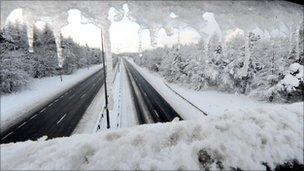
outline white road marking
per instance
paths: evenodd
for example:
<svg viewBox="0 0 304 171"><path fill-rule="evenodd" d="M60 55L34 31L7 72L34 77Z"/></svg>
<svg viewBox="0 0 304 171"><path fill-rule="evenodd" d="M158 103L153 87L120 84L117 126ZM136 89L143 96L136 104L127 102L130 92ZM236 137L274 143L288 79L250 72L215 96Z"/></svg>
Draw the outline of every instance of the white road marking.
<svg viewBox="0 0 304 171"><path fill-rule="evenodd" d="M2 140L6 138L13 133L13 131L11 132L1 139Z"/></svg>
<svg viewBox="0 0 304 171"><path fill-rule="evenodd" d="M156 110L153 110L154 112L157 116L159 119L159 116Z"/></svg>
<svg viewBox="0 0 304 171"><path fill-rule="evenodd" d="M44 108L39 112L41 113L47 109L45 108Z"/></svg>
<svg viewBox="0 0 304 171"><path fill-rule="evenodd" d="M63 119L66 115L65 113L61 118L56 124L59 124Z"/></svg>
<svg viewBox="0 0 304 171"><path fill-rule="evenodd" d="M53 103L51 103L47 106L49 107L53 105Z"/></svg>
<svg viewBox="0 0 304 171"><path fill-rule="evenodd" d="M147 98L147 95L144 91L144 94Z"/></svg>
<svg viewBox="0 0 304 171"><path fill-rule="evenodd" d="M56 102L60 99L56 99L55 102Z"/></svg>
<svg viewBox="0 0 304 171"><path fill-rule="evenodd" d="M74 97L74 93L73 95L68 98L70 99Z"/></svg>
<svg viewBox="0 0 304 171"><path fill-rule="evenodd" d="M24 123L18 126L18 128L19 128L26 124L28 122L24 122Z"/></svg>
<svg viewBox="0 0 304 171"><path fill-rule="evenodd" d="M59 97L62 98L63 98L63 96L63 95Z"/></svg>
<svg viewBox="0 0 304 171"><path fill-rule="evenodd" d="M30 118L30 120L36 117L38 115L36 114Z"/></svg>
<svg viewBox="0 0 304 171"><path fill-rule="evenodd" d="M161 109L163 113L166 113L163 108L158 105L160 109Z"/></svg>
<svg viewBox="0 0 304 171"><path fill-rule="evenodd" d="M86 94L86 93L82 95L81 98L83 98Z"/></svg>

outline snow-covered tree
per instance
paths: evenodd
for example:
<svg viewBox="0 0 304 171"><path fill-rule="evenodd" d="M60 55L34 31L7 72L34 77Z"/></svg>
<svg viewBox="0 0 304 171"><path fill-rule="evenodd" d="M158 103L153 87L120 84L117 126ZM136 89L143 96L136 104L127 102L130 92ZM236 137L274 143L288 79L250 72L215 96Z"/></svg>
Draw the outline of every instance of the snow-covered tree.
<svg viewBox="0 0 304 171"><path fill-rule="evenodd" d="M75 54L73 50L73 45L74 47L75 43L71 38L64 39L66 38L61 37L62 55L64 59L62 72L65 74L70 74L75 70L77 69L77 62L78 58L76 54Z"/></svg>
<svg viewBox="0 0 304 171"><path fill-rule="evenodd" d="M21 23L17 21L16 23L9 23L1 30L0 37L0 44L1 58L0 62L1 68L0 73L1 71L1 92L6 93L10 93L18 90L27 85L29 79L29 75L32 70L31 63L32 61L29 54L28 49L28 41L26 27Z"/></svg>
<svg viewBox="0 0 304 171"><path fill-rule="evenodd" d="M177 47L173 46L173 47L167 50L166 55L161 58L161 64L160 62L159 70L161 74L162 75L170 82L174 81L172 77L173 73L172 75L172 67L174 59L175 54L177 50ZM141 57L145 57L144 55Z"/></svg>
<svg viewBox="0 0 304 171"><path fill-rule="evenodd" d="M89 48L89 54L88 58L89 56L90 65L96 64L100 64L102 61L102 53L100 49L98 48Z"/></svg>
<svg viewBox="0 0 304 171"><path fill-rule="evenodd" d="M245 55L245 45L244 47L245 40L243 35L241 34L237 34L227 42L227 47L226 54L222 59L222 72L219 81L219 86L222 90L231 91L239 91L243 93L246 85L243 85L247 82L244 80L243 75L245 75L240 72L243 72L242 68L244 67Z"/></svg>
<svg viewBox="0 0 304 171"><path fill-rule="evenodd" d="M172 62L170 66L169 71L170 75L167 75L170 81L179 82L179 81L182 82L183 80L187 75L187 74L184 70L187 65L187 60L186 62L185 56L182 55L182 51L184 51L186 47L177 45L178 46L173 46L171 50L168 54L170 60L173 60L170 62Z"/></svg>
<svg viewBox="0 0 304 171"><path fill-rule="evenodd" d="M77 69L95 64L100 64L102 61L102 53L100 49L96 48L92 48L86 45L87 46L82 46L73 41L73 39L69 38L65 38L61 37L61 41L62 53L64 59L63 66L63 73L69 74L73 72L73 71Z"/></svg>
<svg viewBox="0 0 304 171"><path fill-rule="evenodd" d="M297 62L302 65L304 65L304 22L303 20L299 30L299 52L300 50L299 55L299 60Z"/></svg>
<svg viewBox="0 0 304 171"><path fill-rule="evenodd" d="M152 49L154 50L143 51L141 56L139 56L136 58L137 62L142 63L140 64L146 67L147 67L153 71L154 71L158 72L160 68L160 64L163 58L167 56L167 47L162 48L158 47L160 48Z"/></svg>
<svg viewBox="0 0 304 171"><path fill-rule="evenodd" d="M1 88L1 92L5 93L9 93L17 91L24 87L28 84L29 80L29 76L27 72L23 70L22 66L23 64L21 60L21 59L23 55L18 51L8 51L8 52L2 55L1 56L1 67L0 72Z"/></svg>
<svg viewBox="0 0 304 171"><path fill-rule="evenodd" d="M303 81L299 78L302 72L300 72L303 61L303 51L295 45L296 39L291 39L285 35L282 35L270 37L251 32L238 32L223 43L219 42L218 35L213 35L206 44L202 39L198 44L178 45L174 45L169 48L160 48L144 51L142 56L135 59L135 62L142 66L146 67L153 71L158 72L169 82L177 83L198 90L203 90L212 87L223 91L234 92L260 97L266 100L272 101L274 100L279 101L286 100L290 101L295 100L299 100L303 91ZM299 47L303 47L303 25L299 32ZM290 51L290 40L295 48ZM291 87L287 80L294 80Z"/></svg>
<svg viewBox="0 0 304 171"><path fill-rule="evenodd" d="M204 54L205 54L203 43L202 41L196 46L188 46L187 50L184 50L182 54L189 57L187 59L187 64L184 70L187 74L186 78L183 82L187 84L192 88L196 90L200 90L205 88L209 85L208 84L206 77L206 70L208 69L206 66L206 62Z"/></svg>
<svg viewBox="0 0 304 171"><path fill-rule="evenodd" d="M41 30L37 28L34 28L33 46L34 52L32 53L28 52L29 46L26 26L22 23L17 21L16 23L9 23L1 29L0 36L0 45L1 59L0 63L1 67L1 93L9 93L20 90L21 88L26 86L30 79L30 77L38 78L52 76L59 74L58 69L58 62L57 51L54 34L50 27L47 25ZM73 41L72 39L63 39L62 42L64 62L63 67L63 74L70 74L76 69L86 66L101 63L101 51L95 48L91 48L87 46L81 46Z"/></svg>
<svg viewBox="0 0 304 171"><path fill-rule="evenodd" d="M210 39L206 50L206 67L208 68L206 71L206 79L208 79L209 86L217 86L219 82L221 73L222 70L219 68L222 68L224 64L223 61L223 55L222 46L220 41L218 35L214 34Z"/></svg>
<svg viewBox="0 0 304 171"><path fill-rule="evenodd" d="M55 39L52 29L47 25L42 29L44 30L40 30L37 28L34 29L34 33L33 44L35 65L34 66L34 78L38 78L52 76L57 74L56 68L58 68L58 61L57 50L56 46Z"/></svg>
<svg viewBox="0 0 304 171"><path fill-rule="evenodd" d="M288 71L285 75L284 77L277 85L270 89L268 93L271 93L272 97L277 100L278 99L279 100L283 99L289 102L300 100L304 101L304 69L303 65L302 65L298 63L294 63L292 64L291 64Z"/></svg>

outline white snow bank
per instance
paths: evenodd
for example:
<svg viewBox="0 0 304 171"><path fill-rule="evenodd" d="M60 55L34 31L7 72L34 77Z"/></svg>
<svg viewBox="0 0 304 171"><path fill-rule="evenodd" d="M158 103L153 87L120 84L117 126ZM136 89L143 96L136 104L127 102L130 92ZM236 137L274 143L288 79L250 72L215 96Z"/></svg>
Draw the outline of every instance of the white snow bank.
<svg viewBox="0 0 304 171"><path fill-rule="evenodd" d="M232 94L211 90L201 91L197 91L178 86L178 85L174 84L170 84L170 87L176 91L181 95L199 108L201 109L209 115L221 115L228 112L234 112L245 111L249 109L253 109L258 107L262 107L266 106L275 105L274 103L268 103L261 101L257 101L247 96L241 94L235 95L237 94Z"/></svg>
<svg viewBox="0 0 304 171"><path fill-rule="evenodd" d="M166 169L171 170L182 169L186 170L203 169L199 161L199 150L200 152L200 161L208 160L208 154L214 161L205 161L204 166L206 168L216 169L216 165L221 165L226 169L230 169L230 167L237 167L247 170L258 170L267 169L260 163L267 162L269 166L273 168L277 164L281 164L287 160L296 159L300 162L303 162L303 107L301 102L289 105L278 105L274 107L264 107L246 111L246 114L242 113L227 113L220 116L210 116L200 120L175 122L160 124L143 125L134 127L100 133L90 134L81 134L70 137L53 139L48 141L42 140L36 142L30 141L17 143L1 144L1 169L6 170L32 170L37 169L42 170L46 169L75 170L99 169L112 170L151 170Z"/></svg>
<svg viewBox="0 0 304 171"><path fill-rule="evenodd" d="M23 119L32 111L49 102L49 101L70 88L83 80L88 77L101 68L102 65L93 65L89 69L85 68L77 70L73 74L69 75L63 75L63 82L61 82L59 76L43 78L39 79L35 79L28 85L29 89L19 92L5 95L1 95L1 131L2 131L12 124L19 121Z"/></svg>

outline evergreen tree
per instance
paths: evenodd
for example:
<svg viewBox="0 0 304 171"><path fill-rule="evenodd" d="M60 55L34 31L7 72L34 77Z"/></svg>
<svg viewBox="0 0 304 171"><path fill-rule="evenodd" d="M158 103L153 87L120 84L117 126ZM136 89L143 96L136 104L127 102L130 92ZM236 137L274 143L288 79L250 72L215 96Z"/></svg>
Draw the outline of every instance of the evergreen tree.
<svg viewBox="0 0 304 171"><path fill-rule="evenodd" d="M35 65L34 74L34 78L38 78L52 76L57 74L56 68L58 68L58 62L57 49L55 39L53 32L50 27L47 25L42 29L44 30L40 30L36 28L34 28L34 37L33 44Z"/></svg>
<svg viewBox="0 0 304 171"><path fill-rule="evenodd" d="M299 30L299 51L300 49L299 56L299 60L297 61L295 61L302 65L304 65L304 22L303 20Z"/></svg>
<svg viewBox="0 0 304 171"><path fill-rule="evenodd" d="M171 71L172 79L175 81L180 81L182 82L187 75L187 73L185 71L185 67L187 66L187 62L183 55L181 51L184 51L184 46L174 46L171 54L173 58L173 61L171 67Z"/></svg>
<svg viewBox="0 0 304 171"><path fill-rule="evenodd" d="M70 38L66 39L62 37L61 37L62 55L64 59L63 66L63 73L66 74L70 74L75 70L77 69L77 56L74 52L72 47L75 46L75 42Z"/></svg>
<svg viewBox="0 0 304 171"><path fill-rule="evenodd" d="M141 58L136 58L135 62L154 71L158 72L169 82L173 82L181 84L197 90L205 89L211 87L230 92L235 92L257 96L270 101L280 101L284 99L288 101L300 100L303 95L304 90L303 65L303 51L298 51L296 45L290 52L288 37L280 36L268 38L249 32L246 36L240 33L235 35L224 43L225 53L223 53L223 47L216 35L212 36L206 47L203 39L196 45L191 44L187 45L175 45L170 48L160 48L144 51ZM300 30L299 48L303 46L303 25ZM300 54L298 58L297 54Z"/></svg>
<svg viewBox="0 0 304 171"><path fill-rule="evenodd" d="M28 84L29 78L29 73L31 72L30 63L29 53L28 52L27 33L24 25L19 22L14 23L9 23L1 30L0 37L1 56L0 65L1 69L0 70L1 92L4 93L9 93L17 91L24 87Z"/></svg>

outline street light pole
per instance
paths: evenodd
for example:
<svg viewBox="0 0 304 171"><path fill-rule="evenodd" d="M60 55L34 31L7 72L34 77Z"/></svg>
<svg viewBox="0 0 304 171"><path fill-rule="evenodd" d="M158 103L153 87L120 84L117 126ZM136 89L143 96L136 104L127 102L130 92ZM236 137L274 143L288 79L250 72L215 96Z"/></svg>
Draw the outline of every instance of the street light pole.
<svg viewBox="0 0 304 171"><path fill-rule="evenodd" d="M60 77L61 83L63 81L62 76L62 67L60 67Z"/></svg>
<svg viewBox="0 0 304 171"><path fill-rule="evenodd" d="M105 66L106 68L105 61L104 45L102 31L101 29L101 40L102 54L103 66L104 76L104 80L105 96L105 107L107 123L107 129L111 128L110 127L110 120L109 116L108 103L107 86L106 80L107 72L106 74L106 70Z"/></svg>

